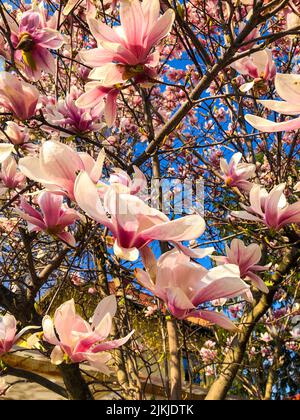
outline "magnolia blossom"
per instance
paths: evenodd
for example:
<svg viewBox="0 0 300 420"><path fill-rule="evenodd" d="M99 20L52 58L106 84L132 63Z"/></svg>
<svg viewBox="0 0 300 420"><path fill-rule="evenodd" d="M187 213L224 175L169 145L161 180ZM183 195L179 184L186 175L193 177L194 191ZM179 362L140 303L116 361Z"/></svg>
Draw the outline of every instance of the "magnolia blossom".
<svg viewBox="0 0 300 420"><path fill-rule="evenodd" d="M253 184L248 181L249 178L253 178L255 175L255 171L256 167L252 164L240 163L242 157L242 153L235 153L232 157L229 163L223 158L220 159L220 167L224 175L224 180L226 185L232 187L236 187L248 191L252 188Z"/></svg>
<svg viewBox="0 0 300 420"><path fill-rule="evenodd" d="M117 113L117 100L120 93L120 89L115 86L103 86L100 82L93 81L86 84L85 87L86 92L77 99L76 104L79 108L88 109L94 108L103 110L104 115L106 123L108 127L112 127L116 119ZM103 102L105 99L105 103Z"/></svg>
<svg viewBox="0 0 300 420"><path fill-rule="evenodd" d="M268 293L269 290L263 281L255 272L264 271L269 269L269 265L263 266L257 264L261 260L262 254L259 245L254 243L247 246L242 241L238 239L234 239L232 242L230 247L226 244L226 256L213 256L212 258L219 264L234 264L239 266L241 278L252 282L253 285L265 293Z"/></svg>
<svg viewBox="0 0 300 420"><path fill-rule="evenodd" d="M27 127L22 127L18 124L12 121L8 121L4 130L5 135L1 136L0 133L0 138L6 139L9 138L9 139L15 147L16 149L20 149L25 152L32 154L37 151L37 146L31 142L29 131Z"/></svg>
<svg viewBox="0 0 300 420"><path fill-rule="evenodd" d="M66 128L74 134L98 131L103 128L103 124L99 123L99 119L101 118L101 110L97 109L98 108L84 110L75 105L75 101L80 97L81 91L76 86L72 86L70 92L65 99L61 99L55 104L51 104L46 107L45 119L53 125ZM61 132L64 136L69 136L70 134Z"/></svg>
<svg viewBox="0 0 300 420"><path fill-rule="evenodd" d="M56 237L62 240L71 246L75 246L76 242L74 237L71 233L66 231L66 227L73 224L75 221L80 219L80 215L75 210L71 209L65 205L63 205L63 197L46 191L41 193L38 198L38 204L42 212L39 212L34 208L22 197L21 200L21 209L17 209L17 213L25 220L28 222L30 232L31 231L39 232L43 231Z"/></svg>
<svg viewBox="0 0 300 420"><path fill-rule="evenodd" d="M176 220L170 221L167 216L158 210L149 207L140 199L133 195L121 193L117 193L115 189L111 188L105 193L103 203L100 198L97 188L86 172L82 172L77 178L75 186L75 198L78 204L86 213L90 217L109 228L112 233L115 240L114 247L115 254L119 257L131 261L135 261L139 255L139 250L154 240L169 241L178 242L192 240L197 238L205 231L205 223L201 216L195 215L191 215ZM110 213L110 218L106 215Z"/></svg>
<svg viewBox="0 0 300 420"><path fill-rule="evenodd" d="M38 8L35 10L30 10L22 14L21 19L18 26L11 18L9 21L11 28L11 40L15 50L15 59L24 64L24 70L27 76L33 80L39 80L41 76L41 70L51 74L55 74L55 60L49 49L56 50L60 48L63 44L63 37L57 30L48 27L44 17Z"/></svg>
<svg viewBox="0 0 300 420"><path fill-rule="evenodd" d="M30 118L35 115L39 98L39 93L38 89L30 84L20 80L14 75L10 73L6 72L0 72L0 106L4 107L8 112L12 112L15 116L21 120L25 120Z"/></svg>
<svg viewBox="0 0 300 420"><path fill-rule="evenodd" d="M276 66L273 60L272 53L270 49L264 49L266 50L256 52L248 56L242 58L238 60L231 64L231 67L235 69L239 73L243 75L248 75L254 79L252 82L242 85L240 89L243 91L248 91L253 87L255 83L261 80L270 81L268 80L273 80L276 74Z"/></svg>
<svg viewBox="0 0 300 420"><path fill-rule="evenodd" d="M99 193L102 199L105 194L111 187L114 188L117 193L121 193L135 195L141 192L146 189L147 185L147 180L145 176L138 167L134 166L134 175L132 180L126 172L119 168L114 168L113 172L110 176L109 180L109 184L105 184L104 182L100 181L97 185Z"/></svg>
<svg viewBox="0 0 300 420"><path fill-rule="evenodd" d="M62 143L50 140L45 142L41 147L39 157L26 157L19 160L19 168L27 177L44 185L47 189L60 194L66 195L72 200L74 200L74 186L77 175L79 171L87 171L91 179L96 183L102 175L102 168L105 156L101 151L96 162L88 153L78 153L72 148Z"/></svg>
<svg viewBox="0 0 300 420"><path fill-rule="evenodd" d="M0 143L0 163L1 163L7 159L10 156L14 149L14 146L10 144L2 143Z"/></svg>
<svg viewBox="0 0 300 420"><path fill-rule="evenodd" d="M98 48L81 52L81 57L86 65L96 68L90 73L90 78L94 80L99 80L98 73L100 70L100 79L105 86L121 83L128 79L146 74L153 75L153 70L158 64L159 55L155 53L150 53L153 47L170 32L175 16L173 9L169 9L160 17L160 4L159 0L132 0L130 1L122 1L120 7L120 14L121 26L112 28L94 19L88 21L90 29L98 44ZM114 64L114 67L110 67L103 81L102 66Z"/></svg>
<svg viewBox="0 0 300 420"><path fill-rule="evenodd" d="M239 266L227 264L208 270L202 266L191 262L189 257L178 251L172 250L162 255L157 262L157 266L145 264L148 272L136 268L136 276L139 282L156 296L163 300L174 317L181 319L185 319L191 317L197 317L219 325L225 329L234 330L235 326L224 314L213 311L202 309L198 309L198 306L222 298L233 298L247 292L249 287L240 277Z"/></svg>
<svg viewBox="0 0 300 420"><path fill-rule="evenodd" d="M260 103L267 108L273 111L286 115L300 115L300 74L277 74L275 81L275 86L278 94L284 101L268 100L261 100ZM261 131L270 133L277 132L298 130L300 127L300 117L279 123L253 115L247 114L245 117L248 123L258 130Z"/></svg>
<svg viewBox="0 0 300 420"><path fill-rule="evenodd" d="M300 201L290 205L288 204L284 194L285 183L276 186L269 194L264 188L259 185L254 185L250 192L250 206L246 206L242 203L240 204L244 209L244 211L237 211L231 212L233 216L247 220L263 223L270 228L278 230L287 225L293 223L300 223Z"/></svg>
<svg viewBox="0 0 300 420"><path fill-rule="evenodd" d="M5 193L8 189L22 189L25 185L26 181L24 175L17 170L17 164L13 156L9 156L1 165L0 178L0 196Z"/></svg>
<svg viewBox="0 0 300 420"><path fill-rule="evenodd" d="M118 86L122 85L126 80L134 79L136 83L145 82L156 77L157 73L156 69L159 63L159 53L151 51L170 31L173 24L175 15L172 9L168 10L160 17L160 0L132 0L130 1L122 1L120 5L120 14L121 26L111 28L107 25L92 18L88 19L90 29L98 44L98 48L80 52L83 63L93 68L89 76L94 82L87 85L87 93L77 102L78 106L86 107L95 105L106 98L107 106L105 110L105 116L109 126L114 122L116 111L116 101L119 91Z"/></svg>
<svg viewBox="0 0 300 420"><path fill-rule="evenodd" d="M0 316L0 356L4 354L9 352L13 346L21 337L26 332L35 327L26 327L21 330L18 334L16 334L17 326L15 317L9 314L4 315L6 316Z"/></svg>
<svg viewBox="0 0 300 420"><path fill-rule="evenodd" d="M87 361L90 365L106 374L111 373L106 364L110 359L110 355L104 352L120 347L128 341L132 335L134 330L124 338L110 341L105 341L110 333L112 326L112 319L115 315L117 309L117 305L115 296L109 296L101 301L97 307L90 323L86 321L76 313L75 303L73 299L68 301L63 304L56 310L53 321L48 315L44 317L43 322L44 340L55 346L52 352L51 359L52 363L58 365L64 362L80 363Z"/></svg>

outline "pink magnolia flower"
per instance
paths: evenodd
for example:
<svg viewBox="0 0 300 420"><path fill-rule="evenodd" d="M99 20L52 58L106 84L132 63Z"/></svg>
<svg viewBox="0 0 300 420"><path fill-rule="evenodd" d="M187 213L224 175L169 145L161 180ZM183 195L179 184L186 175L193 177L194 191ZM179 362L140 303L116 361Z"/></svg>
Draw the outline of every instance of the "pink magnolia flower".
<svg viewBox="0 0 300 420"><path fill-rule="evenodd" d="M239 88L244 92L249 90L253 87L255 83L261 80L270 81L268 80L273 80L276 74L276 66L273 60L272 53L270 49L264 49L266 50L256 52L246 57L239 59L230 65L238 72L243 75L248 75L254 79L252 82L244 84Z"/></svg>
<svg viewBox="0 0 300 420"><path fill-rule="evenodd" d="M21 330L18 334L16 334L17 326L15 317L9 314L4 315L6 316L0 316L0 356L4 354L9 352L13 346L21 337L25 332L36 327L26 327Z"/></svg>
<svg viewBox="0 0 300 420"><path fill-rule="evenodd" d="M25 176L17 170L17 164L13 156L9 156L1 165L0 178L0 196L5 193L9 189L21 189L25 187L26 181Z"/></svg>
<svg viewBox="0 0 300 420"><path fill-rule="evenodd" d="M104 352L120 347L128 341L134 332L134 330L124 338L110 341L105 341L110 333L112 326L112 319L115 315L117 308L116 298L112 295L102 300L97 307L90 323L87 322L76 313L75 303L73 299L68 301L63 304L56 310L53 321L48 315L44 317L43 322L44 340L55 346L51 355L51 363L58 365L65 361L73 363L80 363L87 361L90 365L106 374L111 373L106 364L110 359L110 355Z"/></svg>
<svg viewBox="0 0 300 420"><path fill-rule="evenodd" d="M112 125L116 116L116 102L119 91L118 87L131 78L137 83L143 83L157 76L157 67L159 63L159 53L151 51L170 31L173 24L175 15L173 9L169 9L160 17L160 0L132 0L130 1L122 1L120 5L120 12L121 26L112 28L91 18L88 19L90 29L98 44L98 48L82 51L80 56L84 64L93 68L89 76L90 79L96 81L88 84L86 92L76 105L84 107L93 107L106 97L105 117L108 125Z"/></svg>
<svg viewBox="0 0 300 420"><path fill-rule="evenodd" d="M83 109L89 109L93 108L96 110L103 110L104 117L108 127L112 127L116 119L117 113L117 100L121 90L117 87L111 86L104 86L99 82L93 81L85 84L85 90L86 92L79 97L76 102L76 106Z"/></svg>
<svg viewBox="0 0 300 420"><path fill-rule="evenodd" d="M75 198L78 204L91 218L104 225L111 231L115 240L114 247L115 256L131 261L135 261L139 255L139 250L154 240L169 241L177 242L186 241L198 238L205 231L205 223L201 216L195 215L191 215L176 220L170 221L167 216L158 210L149 207L140 199L136 196L122 193L117 193L114 188L110 188L106 193L104 197L104 203L102 204L97 188L86 172L82 172L77 178L75 186ZM106 215L110 213L110 218Z"/></svg>
<svg viewBox="0 0 300 420"><path fill-rule="evenodd" d="M16 149L20 148L23 151L33 155L37 150L37 145L33 144L30 139L29 131L27 127L22 127L11 120L6 123L6 127L4 131L6 135L0 136L2 138L9 139L16 148Z"/></svg>
<svg viewBox="0 0 300 420"><path fill-rule="evenodd" d="M232 157L229 163L223 158L220 159L220 167L224 175L224 180L226 185L232 187L236 187L248 191L252 188L253 184L248 181L249 178L255 177L255 171L256 167L252 164L240 163L242 157L242 153L235 153Z"/></svg>
<svg viewBox="0 0 300 420"><path fill-rule="evenodd" d="M28 77L33 80L39 80L41 76L41 70L51 74L55 74L55 60L49 49L56 50L62 46L64 41L62 35L56 30L46 26L45 18L38 9L34 10L30 10L22 14L21 19L18 26L14 21L11 30L11 37L12 43L15 49L15 58L17 62L23 62L25 72Z"/></svg>
<svg viewBox="0 0 300 420"><path fill-rule="evenodd" d="M146 189L147 185L147 180L145 176L138 167L134 166L134 174L133 179L123 170L118 168L114 168L113 172L110 176L109 180L109 184L105 184L104 182L100 181L97 185L99 194L101 198L104 198L105 193L112 187L114 188L117 193L136 195Z"/></svg>
<svg viewBox="0 0 300 420"><path fill-rule="evenodd" d="M4 107L8 112L12 112L15 116L21 120L25 120L30 118L35 115L39 98L39 92L37 88L28 83L21 81L14 75L7 72L0 72L0 106Z"/></svg>
<svg viewBox="0 0 300 420"><path fill-rule="evenodd" d="M63 204L63 197L44 190L38 197L38 204L42 212L38 211L30 205L28 203L22 196L21 201L21 209L16 209L19 216L28 222L29 230L32 231L39 232L43 231L60 239L71 246L75 246L76 242L74 237L70 232L66 231L66 227L73 224L75 221L80 219L79 213Z"/></svg>
<svg viewBox="0 0 300 420"><path fill-rule="evenodd" d="M270 228L277 230L281 229L282 227L292 223L300 223L300 201L290 205L287 202L284 193L285 185L284 183L277 186L269 193L259 185L254 185L250 192L250 207L241 204L245 211L236 211L232 212L233 216L247 220L261 222Z"/></svg>
<svg viewBox="0 0 300 420"><path fill-rule="evenodd" d="M255 272L260 271L264 271L269 269L269 265L263 266L257 265L261 259L262 255L259 245L254 243L247 246L242 241L238 239L234 239L232 242L230 247L226 244L226 256L213 256L212 258L219 264L234 264L239 266L241 278L247 280L251 281L253 285L265 293L268 293L269 291L267 287L263 281Z"/></svg>
<svg viewBox="0 0 300 420"><path fill-rule="evenodd" d="M50 140L41 145L39 157L26 157L19 160L19 168L27 177L44 185L47 189L67 196L74 201L74 186L77 175L79 171L87 171L91 179L96 183L102 175L102 168L105 156L104 152L101 151L96 162L88 153L78 153L72 148L62 143Z"/></svg>
<svg viewBox="0 0 300 420"><path fill-rule="evenodd" d="M300 115L300 74L277 74L275 80L275 86L278 94L284 101L268 100L261 100L260 103L267 108L273 111L286 115ZM300 117L286 121L277 123L271 120L248 114L245 117L247 122L255 128L260 131L271 133L276 132L298 130L300 127Z"/></svg>
<svg viewBox="0 0 300 420"><path fill-rule="evenodd" d="M80 97L81 93L79 89L75 86L72 86L70 92L65 99L60 99L57 104L49 104L46 108L45 117L47 121L53 125L60 127L63 127L74 133L87 133L101 130L105 124L100 123L101 113L97 108L84 110L75 105L75 101ZM62 132L61 132L65 137L70 135Z"/></svg>
<svg viewBox="0 0 300 420"><path fill-rule="evenodd" d="M10 156L14 149L14 146L10 144L2 143L0 143L0 163L1 163L7 159Z"/></svg>
<svg viewBox="0 0 300 420"><path fill-rule="evenodd" d="M178 251L172 250L162 255L157 262L157 267L147 267L148 273L140 269L136 269L136 276L139 282L156 296L163 300L174 317L181 319L185 319L191 317L197 317L219 325L225 329L234 330L236 327L224 314L213 311L202 309L198 309L198 306L220 298L232 298L247 292L249 287L240 277L239 266L227 264L208 270L202 266L191 262L189 257Z"/></svg>
<svg viewBox="0 0 300 420"><path fill-rule="evenodd" d="M169 9L160 17L160 4L159 0L132 0L130 1L122 1L120 5L120 14L121 26L112 28L94 19L89 19L89 25L92 33L98 44L98 48L81 52L81 57L85 64L95 68L90 75L91 79L98 80L98 73L100 70L100 78L104 86L117 84L133 77L141 77L141 75L153 74L153 70L158 64L159 55L155 53L151 53L153 47L169 33L173 24L175 15L173 9ZM106 77L102 80L103 75L102 66L114 64L115 71L111 68L111 72L106 74Z"/></svg>

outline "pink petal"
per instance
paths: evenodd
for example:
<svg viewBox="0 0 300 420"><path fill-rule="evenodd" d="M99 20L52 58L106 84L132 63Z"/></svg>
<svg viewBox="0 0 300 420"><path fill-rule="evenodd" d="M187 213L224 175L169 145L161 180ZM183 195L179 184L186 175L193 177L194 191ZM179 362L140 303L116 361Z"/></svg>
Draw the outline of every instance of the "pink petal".
<svg viewBox="0 0 300 420"><path fill-rule="evenodd" d="M216 324L223 328L227 330L236 332L237 330L237 326L227 317L222 313L220 313L213 311L200 310L196 312L191 315L205 320L214 324Z"/></svg>
<svg viewBox="0 0 300 420"><path fill-rule="evenodd" d="M87 214L89 216L98 222L103 224L113 230L113 226L109 219L107 218L106 213L100 200L98 193L97 188L90 178L86 172L81 172L77 177L75 184L74 190L75 198L78 204Z"/></svg>
<svg viewBox="0 0 300 420"><path fill-rule="evenodd" d="M45 223L48 228L53 228L57 226L63 200L63 196L56 195L50 192L45 191L40 194L38 199L38 203L43 213Z"/></svg>
<svg viewBox="0 0 300 420"><path fill-rule="evenodd" d="M205 227L205 223L202 217L197 215L189 215L191 216L186 216L179 219L154 226L148 229L143 232L143 236L150 239L168 241L174 241L179 242L183 241L196 239L204 233Z"/></svg>
<svg viewBox="0 0 300 420"><path fill-rule="evenodd" d="M131 337L134 333L135 331L133 330L132 332L125 337L120 339L116 340L109 341L98 345L93 348L92 351L93 353L97 353L101 351L106 351L114 349L119 347L125 344Z"/></svg>
<svg viewBox="0 0 300 420"><path fill-rule="evenodd" d="M285 131L291 131L298 130L300 127L300 117L298 118L283 122L279 123L256 116L247 114L245 117L246 121L255 128L260 131L270 133Z"/></svg>
<svg viewBox="0 0 300 420"><path fill-rule="evenodd" d="M148 37L148 39L147 46L150 47L155 45L162 39L167 35L168 35L171 30L173 23L174 23L175 15L174 11L172 9L168 9L164 14L165 15L161 16L155 25Z"/></svg>
<svg viewBox="0 0 300 420"><path fill-rule="evenodd" d="M283 74L277 73L275 80L275 85L277 92L282 99L293 104L297 104L299 107L300 101L300 74Z"/></svg>
<svg viewBox="0 0 300 420"><path fill-rule="evenodd" d="M207 274L201 279L202 286L194 297L193 300L193 304L196 306L203 303L221 298L232 298L240 295L246 292L250 288L244 281L240 279L240 274L238 266L230 264L226 264L224 265L215 267L209 270Z"/></svg>
<svg viewBox="0 0 300 420"><path fill-rule="evenodd" d="M115 295L111 295L107 297L103 299L102 299L95 310L92 320L92 327L95 328L98 326L106 314L110 314L110 315L112 319L115 315L117 311L117 303Z"/></svg>
<svg viewBox="0 0 300 420"><path fill-rule="evenodd" d="M76 245L76 240L74 236L69 232L65 231L60 233L59 234L58 232L57 237L67 244L72 247L75 247Z"/></svg>

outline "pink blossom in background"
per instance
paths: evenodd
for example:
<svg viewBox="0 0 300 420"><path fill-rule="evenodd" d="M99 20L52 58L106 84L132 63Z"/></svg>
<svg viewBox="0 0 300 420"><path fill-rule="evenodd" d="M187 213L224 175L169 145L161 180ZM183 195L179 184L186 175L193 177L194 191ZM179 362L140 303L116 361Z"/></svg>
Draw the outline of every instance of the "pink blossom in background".
<svg viewBox="0 0 300 420"><path fill-rule="evenodd" d="M117 87L111 86L103 86L100 82L93 81L86 84L85 87L86 92L77 99L76 104L79 108L85 109L89 109L94 108L96 111L99 110L103 111L106 123L108 127L112 127L115 122L117 115L117 100L121 90Z"/></svg>
<svg viewBox="0 0 300 420"><path fill-rule="evenodd" d="M98 370L106 374L110 374L110 370L106 365L111 358L107 351L117 348L125 344L130 338L134 332L134 330L125 337L120 339L109 341L105 341L110 333L112 328L112 320L116 313L117 309L116 297L112 295L103 299L97 307L90 323L86 321L76 313L75 303L73 299L66 302L59 307L55 312L53 320L48 316L44 317L43 322L44 340L55 346L51 355L51 360L53 364L58 365L65 361L68 363L81 363L85 361Z"/></svg>
<svg viewBox="0 0 300 420"><path fill-rule="evenodd" d="M241 240L237 239L233 239L230 247L226 244L225 248L226 250L226 256L213 256L212 258L219 264L236 264L240 270L241 278L250 281L256 287L265 293L268 293L268 288L259 276L255 273L265 271L269 269L269 265L263 266L257 265L262 257L262 253L259 245L254 243L247 246Z"/></svg>
<svg viewBox="0 0 300 420"><path fill-rule="evenodd" d="M42 184L49 190L68 196L72 200L74 200L74 188L75 182L78 172L83 171L87 171L94 183L98 182L102 174L102 168L105 156L101 151L96 162L88 153L78 152L69 146L59 142L48 140L41 147L39 157L26 157L19 160L19 167L23 174L29 178Z"/></svg>
<svg viewBox="0 0 300 420"><path fill-rule="evenodd" d="M249 286L240 278L240 274L238 266L232 264L228 264L213 268L209 270L198 264L192 263L189 257L178 251L172 250L162 255L157 262L157 267L149 266L146 264L147 272L138 268L135 272L138 280L141 285L150 291L156 296L163 300L174 317L181 319L192 317L200 318L216 324L226 329L235 330L235 325L223 313L202 309L198 309L198 306L222 298L232 298L241 295L249 290Z"/></svg>
<svg viewBox="0 0 300 420"><path fill-rule="evenodd" d="M0 134L0 138L7 140L7 137L15 147L15 149L20 149L24 152L29 154L33 154L37 152L38 148L37 144L32 143L31 140L28 128L24 126L21 126L12 121L7 121L5 129L4 128L5 135Z"/></svg>
<svg viewBox="0 0 300 420"><path fill-rule="evenodd" d="M14 75L10 73L2 71L4 72L0 72L0 106L9 112L10 112L16 117L21 120L25 120L29 119L35 115L37 108L39 97L39 92L37 88L30 84L20 80Z"/></svg>
<svg viewBox="0 0 300 420"><path fill-rule="evenodd" d="M233 211L231 214L235 217L251 221L260 222L273 229L278 230L287 225L294 223L300 223L300 201L298 201L293 204L288 204L284 194L285 184L283 183L273 188L269 194L264 188L259 185L254 185L250 192L250 206L247 206L242 203L239 204L245 209L242 211Z"/></svg>
<svg viewBox="0 0 300 420"><path fill-rule="evenodd" d="M82 109L75 105L75 101L80 97L81 91L76 86L72 86L69 92L64 99L60 99L54 104L49 104L46 108L45 116L46 120L54 126L63 127L75 134L78 133L85 133L99 131L103 128L104 124L100 123L101 115L101 110L96 108L92 109ZM60 131L61 135L68 137L70 134Z"/></svg>
<svg viewBox="0 0 300 420"><path fill-rule="evenodd" d="M290 115L292 116L300 114L300 74L277 74L275 80L275 85L277 93L284 101L268 100L264 100L258 101L268 109L284 115ZM273 121L253 115L247 114L245 117L246 121L255 128L260 131L271 133L283 131L292 131L300 129L300 117L282 122L277 122Z"/></svg>
<svg viewBox="0 0 300 420"><path fill-rule="evenodd" d="M35 232L44 232L52 235L67 243L69 246L76 246L76 241L74 237L70 232L66 231L66 227L73 224L80 219L80 215L75 210L63 205L63 196L58 195L45 191L40 194L37 201L40 208L41 212L38 211L33 207L22 197L21 200L21 208L16 209L19 216L28 222L29 230Z"/></svg>
<svg viewBox="0 0 300 420"><path fill-rule="evenodd" d="M220 168L221 168L225 184L230 187L236 187L246 191L250 191L253 185L248 179L255 177L255 170L256 168L254 164L240 163L242 157L242 153L235 153L232 157L229 163L223 158L220 159Z"/></svg>
<svg viewBox="0 0 300 420"><path fill-rule="evenodd" d="M147 187L147 180L145 176L138 167L134 166L134 172L133 179L124 171L119 168L113 168L112 173L109 179L109 184L104 184L106 183L100 181L97 185L99 193L102 199L106 193L112 186L117 193L136 195L142 192L145 192Z"/></svg>
<svg viewBox="0 0 300 420"><path fill-rule="evenodd" d="M17 189L21 190L25 186L26 182L26 178L21 172L17 170L17 164L13 156L9 156L6 160L2 162L1 166L0 175L0 197L8 190L12 190Z"/></svg>

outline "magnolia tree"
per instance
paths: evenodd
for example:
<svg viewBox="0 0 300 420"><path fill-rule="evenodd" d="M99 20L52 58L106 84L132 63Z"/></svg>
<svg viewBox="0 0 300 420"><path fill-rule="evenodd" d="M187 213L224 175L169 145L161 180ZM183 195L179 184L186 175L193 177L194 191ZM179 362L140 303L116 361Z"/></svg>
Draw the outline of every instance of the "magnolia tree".
<svg viewBox="0 0 300 420"><path fill-rule="evenodd" d="M0 230L1 234L0 313L0 393L13 389L15 377L36 383L68 399L95 399L104 392L111 398L150 399L149 384L157 380L166 399L194 398L194 387L203 387L207 399L218 400L233 395L237 398L256 399L288 398L299 393L299 348L300 326L299 284L300 228L299 141L300 117L300 2L296 0L205 0L81 0L36 2L12 0L0 3L0 53L2 60L0 78ZM55 383L36 372L19 369L13 362L12 353L43 357L58 368L63 381Z"/></svg>

